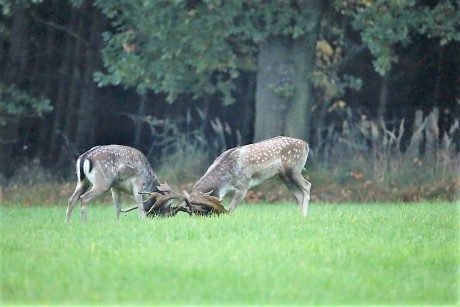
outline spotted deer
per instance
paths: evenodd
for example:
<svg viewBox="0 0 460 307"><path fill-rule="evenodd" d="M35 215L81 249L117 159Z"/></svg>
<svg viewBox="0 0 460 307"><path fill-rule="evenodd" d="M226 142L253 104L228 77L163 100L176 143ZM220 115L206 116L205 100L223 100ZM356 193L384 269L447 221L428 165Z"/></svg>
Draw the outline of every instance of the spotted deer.
<svg viewBox="0 0 460 307"><path fill-rule="evenodd" d="M144 218L147 210L154 214L165 215L174 215L177 211L184 210L183 208L168 207L168 203L164 202L160 206L156 206L154 210L150 210L157 199L151 196L144 202L142 192L145 191L150 191L164 193L157 188L161 185L146 157L138 150L127 146L117 145L108 145L106 146L96 146L81 155L76 162L76 172L78 180L77 185L74 192L68 201L68 205L66 215L66 222L70 221L72 210L79 199L81 202L81 210L83 222L86 222L87 218L86 206L93 199L110 190L111 192L118 220L121 209L121 192L134 195L136 202L136 207L139 211L140 217Z"/></svg>
<svg viewBox="0 0 460 307"><path fill-rule="evenodd" d="M308 144L304 141L289 137L279 136L256 143L230 149L222 153L213 163L206 172L196 183L189 194L185 190L181 197L178 193L161 195L154 193L160 203L172 198L183 199L191 212L199 213L232 213L237 207L249 189L279 174L279 176L296 198L302 215L306 217L310 195L311 184L302 177L301 172L306 162L309 150ZM228 211L222 206L221 201L230 190L235 192Z"/></svg>

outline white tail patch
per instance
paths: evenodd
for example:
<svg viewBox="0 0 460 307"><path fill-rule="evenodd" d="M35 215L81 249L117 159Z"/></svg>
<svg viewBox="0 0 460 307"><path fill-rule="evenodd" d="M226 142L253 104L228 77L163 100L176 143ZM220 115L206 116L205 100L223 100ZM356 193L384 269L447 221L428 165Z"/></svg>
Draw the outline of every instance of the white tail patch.
<svg viewBox="0 0 460 307"><path fill-rule="evenodd" d="M77 178L79 182L83 180L82 179L80 175L81 171L80 173L80 158L78 158L76 164L76 170Z"/></svg>
<svg viewBox="0 0 460 307"><path fill-rule="evenodd" d="M94 174L90 172L90 167L91 162L87 159L85 159L83 163L83 171L85 175L91 183L92 182L94 181Z"/></svg>

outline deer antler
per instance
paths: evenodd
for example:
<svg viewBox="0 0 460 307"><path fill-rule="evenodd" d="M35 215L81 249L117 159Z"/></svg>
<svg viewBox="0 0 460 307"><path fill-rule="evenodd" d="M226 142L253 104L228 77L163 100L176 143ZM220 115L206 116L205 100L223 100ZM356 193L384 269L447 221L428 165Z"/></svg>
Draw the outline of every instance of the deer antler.
<svg viewBox="0 0 460 307"><path fill-rule="evenodd" d="M223 206L218 198L210 195L212 191L205 193L198 192L200 193L195 194L189 198L188 199L192 206L195 205L203 206L217 214L226 214L229 212Z"/></svg>
<svg viewBox="0 0 460 307"><path fill-rule="evenodd" d="M153 210L163 205L167 202L174 199L185 200L184 196L176 192L166 183L162 184L161 184L156 188L161 192L140 192L140 194L146 194L150 196L147 199L143 201L145 203L153 198L157 199L153 205L147 213L149 213Z"/></svg>

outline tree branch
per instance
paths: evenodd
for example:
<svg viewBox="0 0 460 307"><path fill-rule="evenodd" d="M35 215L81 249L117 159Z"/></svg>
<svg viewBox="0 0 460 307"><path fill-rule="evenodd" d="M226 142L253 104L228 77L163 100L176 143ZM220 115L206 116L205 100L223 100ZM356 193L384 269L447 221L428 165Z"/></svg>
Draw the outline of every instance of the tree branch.
<svg viewBox="0 0 460 307"><path fill-rule="evenodd" d="M71 36L78 40L82 41L88 48L89 46L89 41L84 38L80 35L69 29L63 26L47 20L45 20L39 17L34 13L36 12L31 11L30 14L32 18L36 21L46 25L50 27L66 33Z"/></svg>

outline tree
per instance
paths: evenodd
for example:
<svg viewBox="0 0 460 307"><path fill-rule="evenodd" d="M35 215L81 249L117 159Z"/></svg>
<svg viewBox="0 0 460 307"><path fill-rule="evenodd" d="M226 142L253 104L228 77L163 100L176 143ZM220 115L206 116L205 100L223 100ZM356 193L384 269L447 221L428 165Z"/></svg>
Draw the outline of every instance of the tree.
<svg viewBox="0 0 460 307"><path fill-rule="evenodd" d="M375 69L381 76L381 82L378 113L380 120L384 120L388 103L390 76L392 66L399 62L402 50L411 44L414 38L418 36L424 36L437 42L439 50L438 63L442 64L442 47L452 42L460 41L460 29L459 25L460 15L460 1L425 1L403 0L351 0L343 1L339 0L335 3L344 14L348 14L353 17L352 25L355 30L359 31L362 41L366 44L374 58L373 63ZM439 97L440 67L434 78L439 86L435 86L435 97Z"/></svg>
<svg viewBox="0 0 460 307"><path fill-rule="evenodd" d="M453 41L460 41L459 22L460 18L459 1L428 1L402 0L354 0L342 1L338 0L336 4L342 8L346 7L345 14L350 14L353 18L352 25L355 30L359 31L363 42L365 42L375 59L373 63L377 72L383 76L391 69L391 65L398 62L398 47L405 47L410 43L415 35L425 35L430 38L436 38L441 46L445 45Z"/></svg>
<svg viewBox="0 0 460 307"><path fill-rule="evenodd" d="M112 21L117 33L105 33L104 61L108 72L95 75L101 85L123 85L136 88L141 91L148 89L158 93L166 93L168 101L172 102L180 95L189 95L194 99L204 99L208 97L226 104L233 103L235 91L235 81L243 71L257 71L257 81L255 138L259 139L280 134L287 134L305 138L308 134L309 102L312 98L309 76L313 62L316 39L324 1L242 1L151 1L143 2L98 0L97 3Z"/></svg>
<svg viewBox="0 0 460 307"><path fill-rule="evenodd" d="M91 24L89 34L88 48L85 50L84 57L84 74L83 76L80 103L78 111L78 119L75 139L76 147L82 149L87 148L93 144L95 139L96 118L94 113L96 109L95 96L97 85L94 81L93 76L94 72L100 68L99 58L97 55L100 49L102 41L100 34L103 27L103 19L99 11L94 7L88 10Z"/></svg>
<svg viewBox="0 0 460 307"><path fill-rule="evenodd" d="M0 0L3 14L0 29L0 161L15 161L9 164L0 163L3 175L8 166L35 159L48 167L61 167L69 175L70 160L92 145L117 142L146 148L158 158L165 136L199 130L206 133L201 144L208 142L215 150L249 141L259 139L279 134L292 135L307 139L318 153L328 133L341 129L339 123L347 116L363 115L388 121L405 117L409 130L415 107L427 110L439 105L439 119L445 131L459 115L457 78L459 66L459 1L361 0L308 1L281 0L227 1L190 0L186 1L72 0ZM101 70L101 34L106 28L104 54L106 73L93 73ZM144 129L149 118L159 125L153 130ZM94 77L100 85L118 84L114 87L97 88ZM169 134L164 134L165 122L172 123ZM107 15L111 17L112 27L108 23Z"/></svg>
<svg viewBox="0 0 460 307"><path fill-rule="evenodd" d="M98 101L101 95L98 91L93 75L96 70L100 70L102 65L100 50L102 40L101 33L108 24L106 18L91 0L48 1L38 0L23 0L19 1L1 1L4 21L0 26L0 37L2 41L0 57L1 62L0 99L0 159L4 161L23 158L37 158L52 167L62 161L73 160L73 155L93 145L97 131L95 124ZM12 174L7 169L8 165L2 165L2 173L8 175Z"/></svg>
<svg viewBox="0 0 460 307"><path fill-rule="evenodd" d="M9 6L4 6L3 13L8 15L11 20L11 29L8 36L2 38L8 42L9 46L9 50L6 56L4 69L1 73L0 94L0 161L3 161L0 175L10 175L13 170L11 164L4 162L9 160L11 156L13 147L18 142L19 126L20 119L24 117L39 116L44 112L48 112L52 110L48 100L44 98L36 97L30 94L30 89L27 84L29 77L27 70L27 66L29 58L29 41L28 37L29 25L26 15L26 5L22 5L18 3L14 3Z"/></svg>
<svg viewBox="0 0 460 307"><path fill-rule="evenodd" d="M258 43L258 57L255 132L255 141L279 135L289 135L309 140L310 117L313 100L311 79L314 65L315 49L323 7L320 1L299 1L286 6L283 2L272 2L261 10L263 15L258 20L263 20L269 17L274 21L267 27L272 30Z"/></svg>

